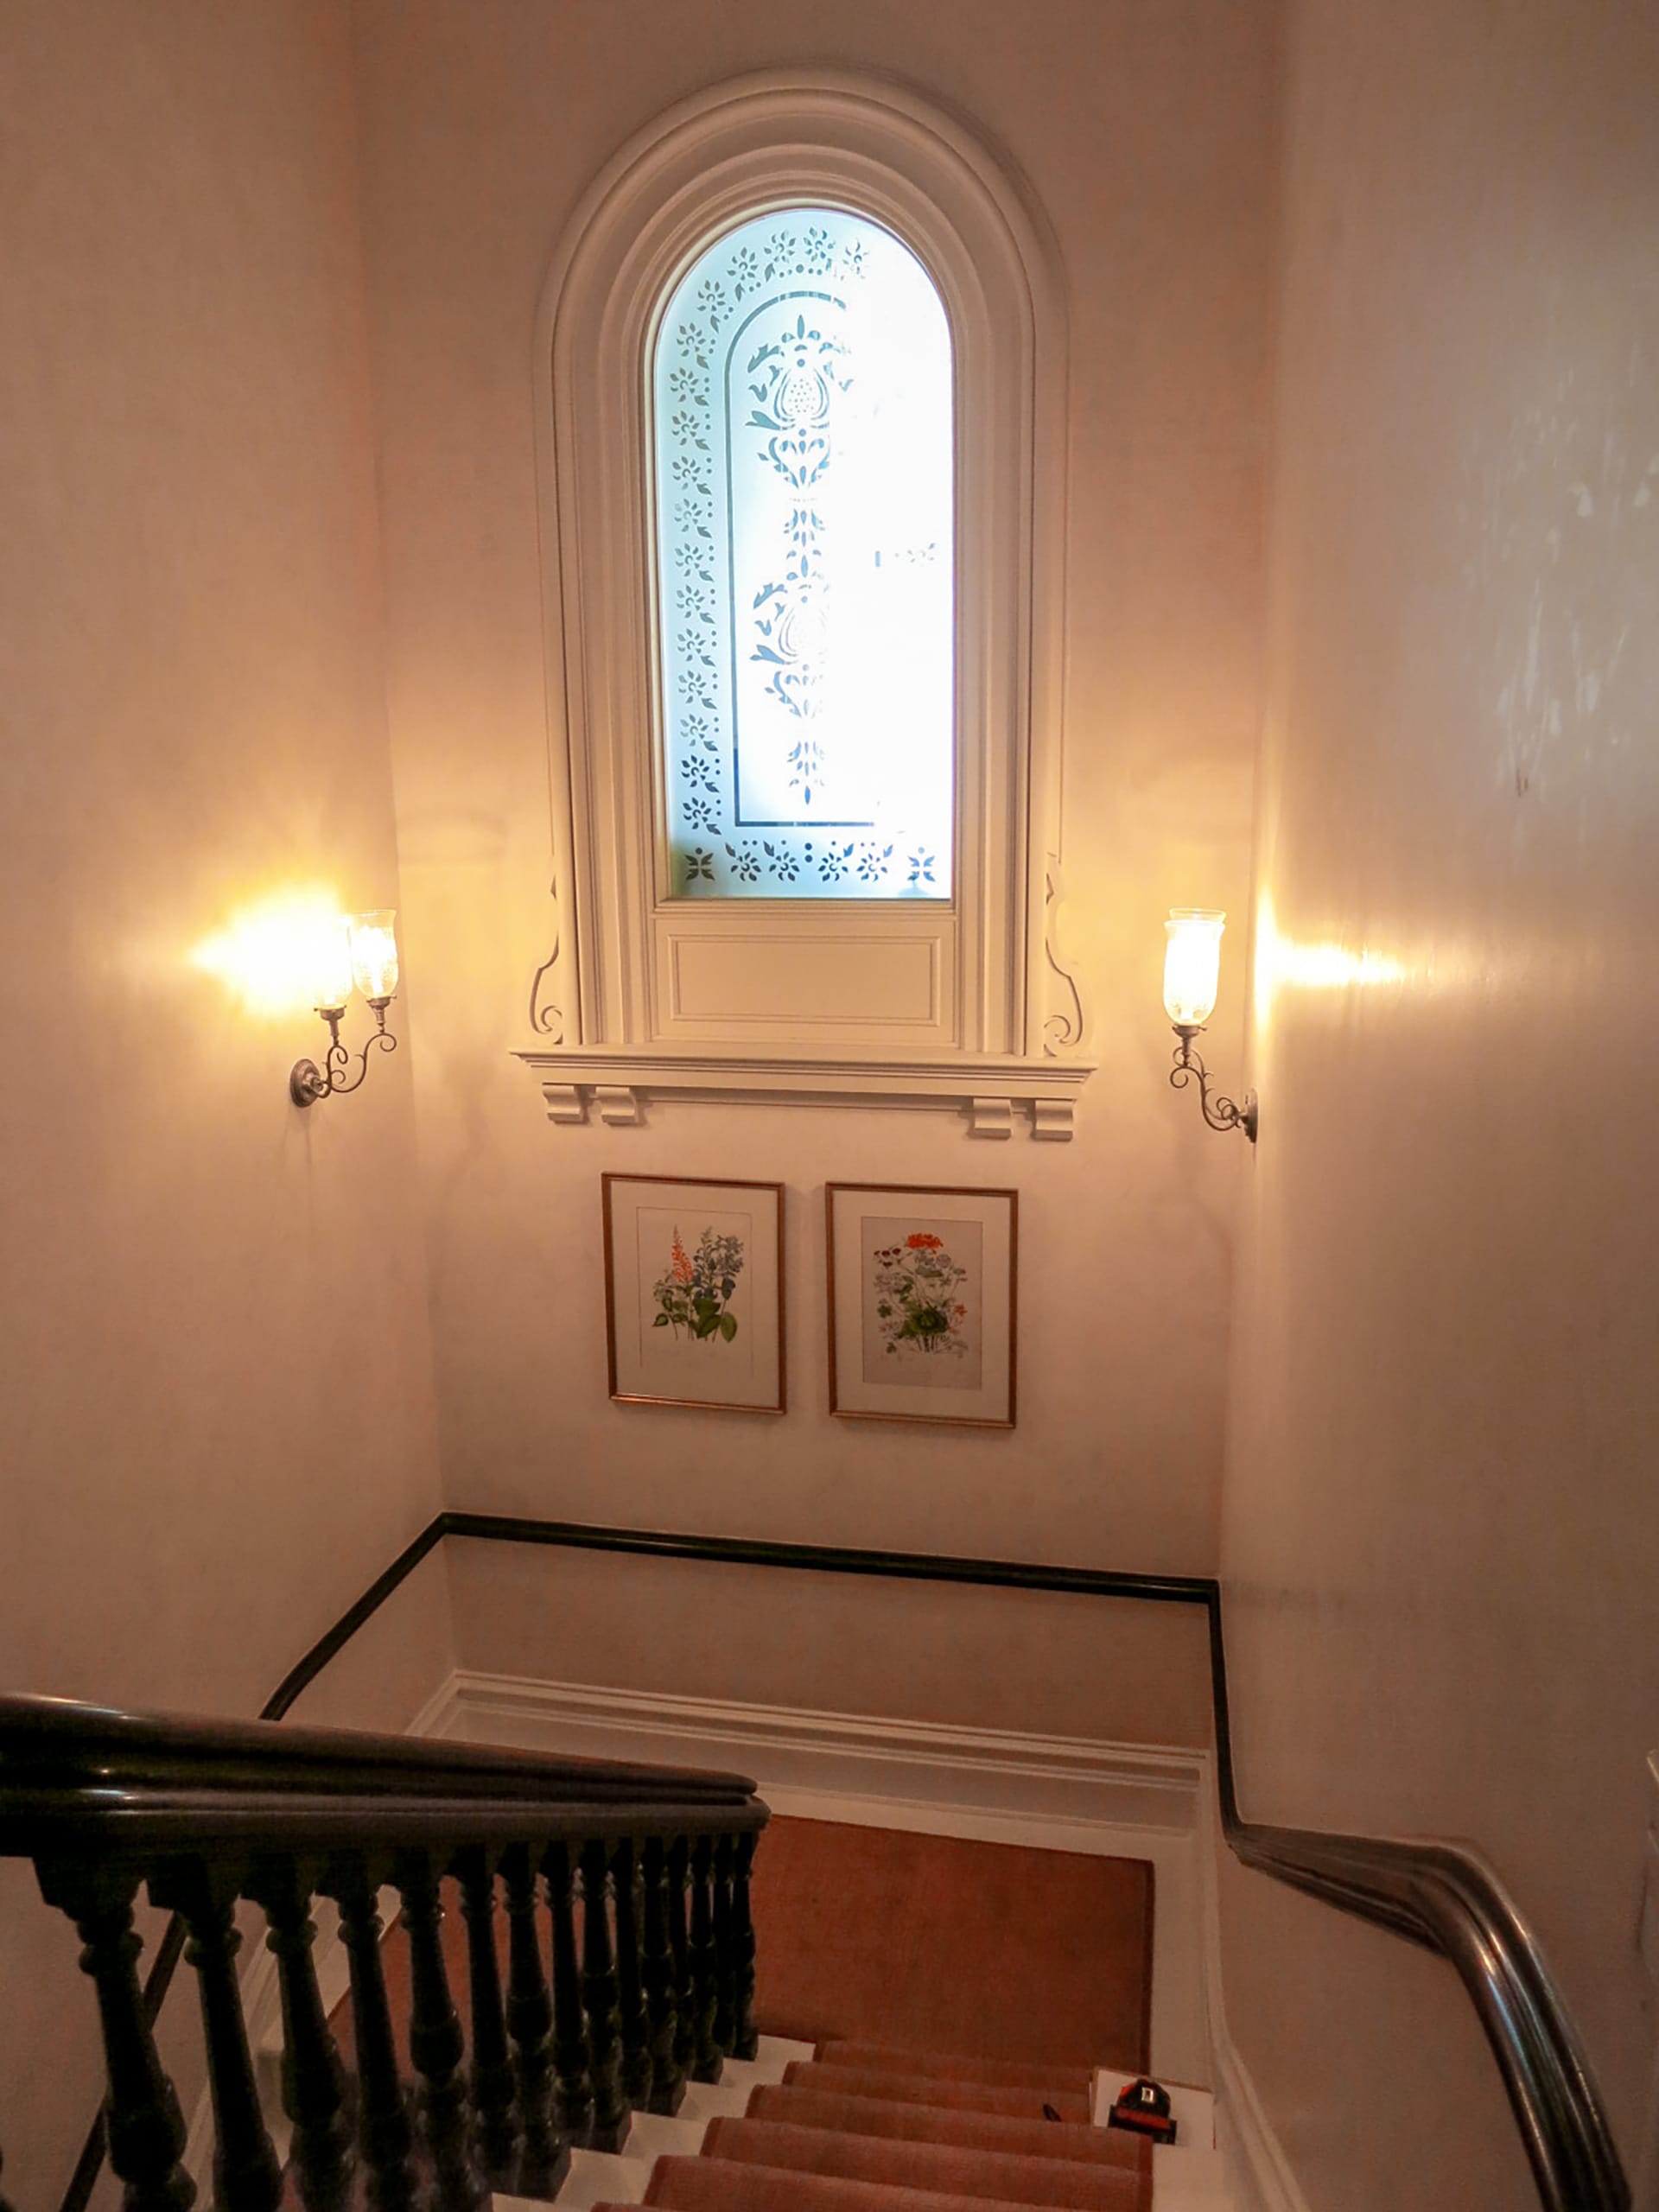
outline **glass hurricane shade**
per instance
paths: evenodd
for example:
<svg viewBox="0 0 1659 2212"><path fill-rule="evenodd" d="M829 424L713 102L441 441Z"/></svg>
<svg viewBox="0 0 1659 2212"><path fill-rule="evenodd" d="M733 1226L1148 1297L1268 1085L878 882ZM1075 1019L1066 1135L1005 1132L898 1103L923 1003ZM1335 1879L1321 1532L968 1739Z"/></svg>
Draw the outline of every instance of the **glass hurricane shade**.
<svg viewBox="0 0 1659 2212"><path fill-rule="evenodd" d="M1166 925L1166 944L1164 977L1164 1003L1171 1024L1184 1027L1202 1027L1212 1013L1217 995L1221 938L1225 925L1224 912L1198 909L1172 909Z"/></svg>
<svg viewBox="0 0 1659 2212"><path fill-rule="evenodd" d="M395 932L395 910L372 910L350 917L346 924L352 976L362 995L372 1002L388 1000L394 995L399 977L399 966Z"/></svg>
<svg viewBox="0 0 1659 2212"><path fill-rule="evenodd" d="M353 988L353 964L346 918L338 915L331 920L321 923L315 929L310 949L313 1002L319 1009L343 1010Z"/></svg>

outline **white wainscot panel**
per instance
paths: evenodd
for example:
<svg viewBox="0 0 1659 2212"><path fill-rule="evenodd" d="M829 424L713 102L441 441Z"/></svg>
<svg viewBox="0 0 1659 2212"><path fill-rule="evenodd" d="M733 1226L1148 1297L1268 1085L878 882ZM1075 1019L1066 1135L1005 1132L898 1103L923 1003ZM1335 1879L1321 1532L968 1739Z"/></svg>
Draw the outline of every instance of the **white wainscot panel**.
<svg viewBox="0 0 1659 2212"><path fill-rule="evenodd" d="M948 1048L956 1039L953 1000L954 950L948 916L935 925L899 931L887 926L834 935L768 916L765 924L710 929L694 916L671 915L658 921L658 1029L664 1038L700 1039L741 1033L756 1041L784 1045L883 1035L896 1044Z"/></svg>

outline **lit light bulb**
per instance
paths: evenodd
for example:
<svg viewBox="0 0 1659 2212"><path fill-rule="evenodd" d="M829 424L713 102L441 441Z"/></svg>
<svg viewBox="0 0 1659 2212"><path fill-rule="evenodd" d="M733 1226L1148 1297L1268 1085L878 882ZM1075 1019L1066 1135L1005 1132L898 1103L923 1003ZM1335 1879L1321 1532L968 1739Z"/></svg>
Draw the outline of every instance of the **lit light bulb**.
<svg viewBox="0 0 1659 2212"><path fill-rule="evenodd" d="M352 957L345 917L337 916L317 925L311 944L309 963L312 974L313 1002L318 1011L340 1011L346 1005L353 986Z"/></svg>
<svg viewBox="0 0 1659 2212"><path fill-rule="evenodd" d="M1224 911L1174 908L1166 924L1166 946L1164 980L1164 1003L1171 1023L1180 1027L1199 1028L1209 1020L1217 996L1221 938L1226 923Z"/></svg>
<svg viewBox="0 0 1659 2212"><path fill-rule="evenodd" d="M373 910L351 917L348 923L351 969L358 988L371 1004L381 1004L392 998L398 981L399 967L395 933L395 910Z"/></svg>

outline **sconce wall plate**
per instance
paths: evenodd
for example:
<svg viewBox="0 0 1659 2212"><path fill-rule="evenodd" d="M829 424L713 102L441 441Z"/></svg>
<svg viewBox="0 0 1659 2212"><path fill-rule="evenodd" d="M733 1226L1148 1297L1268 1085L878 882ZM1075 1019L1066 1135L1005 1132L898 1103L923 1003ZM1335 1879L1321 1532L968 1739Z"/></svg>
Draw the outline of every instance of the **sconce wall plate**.
<svg viewBox="0 0 1659 2212"><path fill-rule="evenodd" d="M1203 1033L1203 1025L1173 1024L1179 1040L1169 1078L1172 1087L1184 1090L1195 1077L1198 1086L1202 1114L1208 1126L1217 1130L1241 1128L1253 1145L1258 1139L1258 1103L1255 1090L1247 1090L1239 1103L1217 1091L1211 1098L1211 1080L1201 1058L1193 1047L1193 1039Z"/></svg>

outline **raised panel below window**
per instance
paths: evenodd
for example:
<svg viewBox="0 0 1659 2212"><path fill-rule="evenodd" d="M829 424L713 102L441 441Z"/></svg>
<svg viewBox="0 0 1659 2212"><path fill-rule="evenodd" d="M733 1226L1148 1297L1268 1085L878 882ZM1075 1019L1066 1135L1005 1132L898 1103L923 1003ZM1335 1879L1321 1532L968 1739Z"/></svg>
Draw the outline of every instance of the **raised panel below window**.
<svg viewBox="0 0 1659 2212"><path fill-rule="evenodd" d="M857 927L826 935L811 908L696 910L678 905L658 910L655 918L655 1035L665 1040L742 1036L751 1046L866 1046L873 1035L893 1049L946 1049L956 1043L956 917L949 911L868 907L860 912Z"/></svg>

